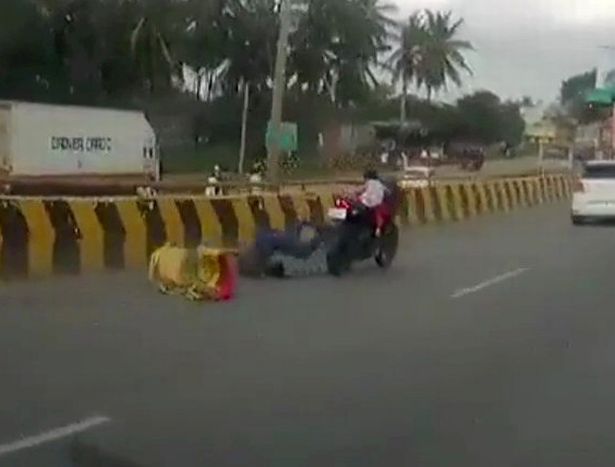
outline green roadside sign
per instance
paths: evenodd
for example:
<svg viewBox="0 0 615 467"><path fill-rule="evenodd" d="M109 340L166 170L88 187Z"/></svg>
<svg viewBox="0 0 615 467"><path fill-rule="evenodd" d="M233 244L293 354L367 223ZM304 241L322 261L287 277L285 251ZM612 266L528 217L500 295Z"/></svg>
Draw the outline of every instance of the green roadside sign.
<svg viewBox="0 0 615 467"><path fill-rule="evenodd" d="M598 88L589 92L586 96L586 103L593 105L600 106L609 106L615 104L615 88Z"/></svg>
<svg viewBox="0 0 615 467"><path fill-rule="evenodd" d="M269 122L267 127L266 136L266 144L268 149L277 141L281 150L289 153L298 151L298 128L296 123L284 122L281 125L279 134L276 135L272 128L271 122Z"/></svg>

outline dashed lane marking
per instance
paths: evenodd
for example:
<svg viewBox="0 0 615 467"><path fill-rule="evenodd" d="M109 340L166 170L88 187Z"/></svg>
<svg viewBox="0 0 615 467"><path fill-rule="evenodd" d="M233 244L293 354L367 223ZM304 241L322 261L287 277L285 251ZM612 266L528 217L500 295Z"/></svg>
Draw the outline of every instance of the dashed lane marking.
<svg viewBox="0 0 615 467"><path fill-rule="evenodd" d="M529 271L529 268L519 268L519 269L505 273L487 280L478 284L474 286L457 290L451 297L453 299L459 299L464 297L478 292L506 281L520 276Z"/></svg>
<svg viewBox="0 0 615 467"><path fill-rule="evenodd" d="M86 431L103 424L109 423L111 419L104 416L95 416L76 423L53 429L37 435L26 437L10 443L0 445L0 457L16 452L32 448L68 437L78 433Z"/></svg>

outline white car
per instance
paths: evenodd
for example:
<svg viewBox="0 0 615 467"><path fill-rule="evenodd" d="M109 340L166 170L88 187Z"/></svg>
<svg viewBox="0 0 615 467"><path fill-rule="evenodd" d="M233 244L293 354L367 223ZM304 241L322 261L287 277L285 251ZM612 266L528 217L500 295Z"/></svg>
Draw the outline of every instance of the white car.
<svg viewBox="0 0 615 467"><path fill-rule="evenodd" d="M581 177L574 183L572 207L572 220L573 224L578 225L589 219L604 219L611 218L615 219L615 161L590 161L585 164Z"/></svg>
<svg viewBox="0 0 615 467"><path fill-rule="evenodd" d="M425 188L431 186L435 172L433 168L422 166L412 166L405 169L403 178L399 184L402 189L416 188Z"/></svg>

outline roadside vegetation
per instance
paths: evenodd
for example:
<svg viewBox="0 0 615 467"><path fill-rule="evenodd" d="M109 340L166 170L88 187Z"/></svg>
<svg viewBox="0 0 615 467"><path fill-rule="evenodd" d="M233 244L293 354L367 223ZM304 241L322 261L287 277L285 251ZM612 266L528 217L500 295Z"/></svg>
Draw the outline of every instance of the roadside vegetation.
<svg viewBox="0 0 615 467"><path fill-rule="evenodd" d="M215 164L235 167L239 145L242 115L247 115L247 159L256 160L265 154L264 136L270 110L272 78L279 21L277 0L3 0L0 22L0 98L72 104L144 108L159 133L166 169L173 171L205 170ZM462 137L487 144L505 142L513 146L521 142L523 127L518 102L504 102L493 93L482 91L448 104L438 102L444 91L471 75L472 44L463 38L464 20L449 11L418 11L402 20L393 5L380 0L293 0L293 28L290 40L285 120L299 123L300 158L308 168L317 165L319 133L333 125L379 121L418 122L437 141Z"/></svg>

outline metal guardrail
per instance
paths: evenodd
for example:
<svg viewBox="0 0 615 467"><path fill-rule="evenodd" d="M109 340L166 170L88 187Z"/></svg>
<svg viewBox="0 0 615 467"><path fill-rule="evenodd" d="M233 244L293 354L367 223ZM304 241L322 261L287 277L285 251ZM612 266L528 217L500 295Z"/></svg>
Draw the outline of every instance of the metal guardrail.
<svg viewBox="0 0 615 467"><path fill-rule="evenodd" d="M281 184L259 183L252 183L248 181L235 181L214 183L207 181L184 182L171 180L156 182L114 179L61 180L47 179L43 180L33 179L6 179L0 182L0 196L35 196L39 197L62 196L87 197L116 196L127 196L159 194L164 195L204 195L208 189L214 189L217 196L244 194L279 193L292 190L305 191L342 185L351 186L359 185L364 182L357 176L355 178L315 179L288 181ZM435 176L432 180L436 182L468 182L496 179L521 178L541 175L537 170L533 170L515 174L486 176L479 173L442 176ZM397 173L387 173L383 175L403 180L403 174ZM567 173L566 169L550 173Z"/></svg>

